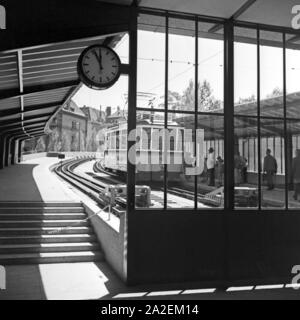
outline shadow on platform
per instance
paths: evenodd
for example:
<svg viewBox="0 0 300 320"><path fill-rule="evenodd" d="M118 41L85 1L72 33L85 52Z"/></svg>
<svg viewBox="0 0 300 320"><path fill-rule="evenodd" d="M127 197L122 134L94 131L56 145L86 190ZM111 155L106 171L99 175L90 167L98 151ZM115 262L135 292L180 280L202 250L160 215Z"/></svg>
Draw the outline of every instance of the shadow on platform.
<svg viewBox="0 0 300 320"><path fill-rule="evenodd" d="M34 168L39 164L19 164L12 166L8 167L0 171L0 201L32 201L43 202L43 200L35 179L34 176Z"/></svg>

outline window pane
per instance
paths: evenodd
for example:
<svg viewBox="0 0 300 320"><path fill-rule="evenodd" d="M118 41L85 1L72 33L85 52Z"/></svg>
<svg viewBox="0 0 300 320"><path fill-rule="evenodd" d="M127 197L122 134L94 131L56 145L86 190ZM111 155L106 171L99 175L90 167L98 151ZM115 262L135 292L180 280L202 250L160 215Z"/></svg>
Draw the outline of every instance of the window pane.
<svg viewBox="0 0 300 320"><path fill-rule="evenodd" d="M235 28L234 59L234 101L235 107L234 112L237 114L252 116L257 116L257 43L256 30L241 28Z"/></svg>
<svg viewBox="0 0 300 320"><path fill-rule="evenodd" d="M199 151L197 155L200 171L201 172L197 179L198 185L198 207L199 209L208 207L215 208L215 207L222 208L224 207L224 135L224 117L215 115L198 115L198 128L199 141L204 135L203 147L200 145ZM204 152L200 152L202 148Z"/></svg>
<svg viewBox="0 0 300 320"><path fill-rule="evenodd" d="M138 34L138 51L137 74L137 107L144 108L164 108L165 73L165 18L146 15L141 14L139 17Z"/></svg>
<svg viewBox="0 0 300 320"><path fill-rule="evenodd" d="M139 111L137 112L136 129L136 148L134 156L134 160L136 164L136 207L153 209L164 207L164 178L163 145L164 113L160 112L151 112Z"/></svg>
<svg viewBox="0 0 300 320"><path fill-rule="evenodd" d="M172 110L188 110L190 111L195 109L195 40L195 22L193 21L169 18L169 38L168 85L168 108Z"/></svg>
<svg viewBox="0 0 300 320"><path fill-rule="evenodd" d="M261 97L260 106L260 112L261 116L283 117L283 59L282 38L282 34L273 32L261 31L260 34L260 99Z"/></svg>
<svg viewBox="0 0 300 320"><path fill-rule="evenodd" d="M286 99L287 113L287 117L294 118L299 118L300 104L300 81L299 83L300 75L300 45L299 36L291 35L287 35L286 38L286 87L287 95Z"/></svg>
<svg viewBox="0 0 300 320"><path fill-rule="evenodd" d="M267 119L261 119L261 151L262 171L262 175L261 179L262 183L261 190L262 207L267 208L273 208L282 209L285 205L285 168L284 135L284 127L283 120Z"/></svg>
<svg viewBox="0 0 300 320"><path fill-rule="evenodd" d="M167 164L167 175L168 185L167 204L168 208L194 208L195 176L197 173L194 166L195 162L194 156L195 154L195 130L194 126L195 122L195 116L193 115L176 113L168 114L169 143L169 147L167 147Z"/></svg>
<svg viewBox="0 0 300 320"><path fill-rule="evenodd" d="M198 111L213 112L223 112L223 106L224 78L223 74L224 70L223 62L224 56L223 29L222 24L217 32L207 32L215 25L201 22L198 25L198 83L199 87L198 98Z"/></svg>
<svg viewBox="0 0 300 320"><path fill-rule="evenodd" d="M234 123L235 144L234 163L234 176L235 192L234 196L235 208L258 208L258 177L257 160L258 156L257 135L257 119L248 117L236 117Z"/></svg>

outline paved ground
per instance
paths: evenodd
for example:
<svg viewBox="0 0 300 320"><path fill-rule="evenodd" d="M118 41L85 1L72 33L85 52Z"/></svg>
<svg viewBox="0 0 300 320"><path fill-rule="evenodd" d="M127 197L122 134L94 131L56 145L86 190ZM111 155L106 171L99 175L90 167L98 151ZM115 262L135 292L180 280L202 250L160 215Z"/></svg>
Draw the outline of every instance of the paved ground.
<svg viewBox="0 0 300 320"><path fill-rule="evenodd" d="M70 299L101 299L110 295L110 292L120 292L124 291L125 286L117 277L106 263L90 263L70 263L50 264L30 265L6 266L6 290L0 290L0 300L13 299L32 299L36 300L53 299L63 300Z"/></svg>
<svg viewBox="0 0 300 320"><path fill-rule="evenodd" d="M0 201L73 201L79 201L65 186L56 176L49 171L49 167L58 162L57 158L49 158L45 157L31 160L28 160L16 165L7 167L0 171Z"/></svg>
<svg viewBox="0 0 300 320"><path fill-rule="evenodd" d="M194 284L155 285L128 287L121 281L105 262L101 263L71 263L55 264L12 266L7 266L6 271L7 275L6 290L0 290L0 300L14 299L31 300L57 299L61 300L76 299L141 299L195 300L236 299L300 299L300 290L296 290L292 288L286 288L283 284L267 287L249 287L231 288L226 291L217 290L216 288L200 289Z"/></svg>

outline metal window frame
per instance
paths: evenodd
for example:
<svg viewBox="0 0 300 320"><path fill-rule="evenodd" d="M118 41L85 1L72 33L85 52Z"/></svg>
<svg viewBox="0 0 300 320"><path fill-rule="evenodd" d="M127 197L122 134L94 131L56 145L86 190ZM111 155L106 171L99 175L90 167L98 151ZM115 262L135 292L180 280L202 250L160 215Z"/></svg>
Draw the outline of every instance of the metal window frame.
<svg viewBox="0 0 300 320"><path fill-rule="evenodd" d="M270 26L265 26L250 24L252 25L238 22L234 22L235 27L256 29L257 63L257 116L244 116L257 119L257 133L258 155L258 201L258 211L259 213L262 209L264 212L270 210L266 207L262 207L262 180L261 137L261 120L265 119L268 120L277 120L283 122L284 152L284 156L285 182L285 188L284 192L285 196L284 201L284 208L280 209L276 209L276 211L288 211L288 180L289 174L288 169L287 138L287 122L290 118L287 116L286 95L286 31L279 28L274 28ZM261 79L260 56L260 48L261 44L260 39L260 31L267 31L279 33L281 35L283 67L283 73L282 77L283 83L283 115L280 117L266 116L262 116L260 112L260 103L261 99L260 95ZM238 207L235 211L239 211ZM275 144L275 139L272 143ZM293 31L292 34L296 34ZM236 117L240 115L235 115Z"/></svg>
<svg viewBox="0 0 300 320"><path fill-rule="evenodd" d="M194 122L193 126L195 134L198 126L198 118L200 115L215 116L221 116L224 120L225 112L208 112L198 111L198 85L195 86L195 93L194 110L191 111L175 110L168 109L168 83L169 63L168 65L169 57L169 20L170 18L194 21L195 25L194 27L195 39L195 62L194 79L196 84L198 81L198 51L199 53L198 39L199 23L202 22L222 24L222 28L224 28L223 24L225 20L223 19L215 19L213 18L190 14L178 13L172 11L158 10L139 8L138 13L165 17L165 60L164 91L165 95L164 104L164 108L154 108L136 107L136 111L147 111L164 113L164 127L168 128L168 114L177 113L194 115ZM164 204L163 209L153 209L154 212L168 211L167 204L167 195L168 181L167 166L165 163L164 168ZM195 175L194 180L194 207L184 208L185 211L192 211L199 212L197 199L198 195L197 178ZM215 209L213 208L201 209L201 212L208 210L209 212L213 211L220 212L225 210L225 206L222 208ZM146 208L134 208L134 210L144 212L150 209ZM172 211L180 212L181 208L172 208ZM196 143L194 143L195 153L196 155ZM225 73L223 69L223 78Z"/></svg>
<svg viewBox="0 0 300 320"><path fill-rule="evenodd" d="M165 94L164 109L137 108L136 99L136 91L134 93L134 99L130 98L133 103L129 104L132 109L129 116L131 125L127 127L135 128L137 111L151 111L164 113L165 117L164 127L167 127L168 113L178 113L195 115L195 121L194 128L197 129L198 115L223 116L224 126L224 139L223 150L225 159L224 186L224 208L211 208L201 209L201 214L218 214L231 211L235 213L251 214L255 213L253 209L244 209L234 208L234 182L233 157L234 145L228 142L234 137L234 128L233 123L235 118L234 109L234 38L234 28L238 27L252 29L256 30L257 35L256 39L257 53L257 115L251 116L243 115L243 117L257 118L257 142L254 140L255 156L257 156L259 197L259 205L255 212L268 213L268 209L261 209L261 127L260 120L265 119L284 120L285 156L285 168L286 172L285 181L285 208L272 211L272 214L280 214L288 210L288 182L287 165L288 167L286 147L287 123L288 117L286 111L286 42L285 33L300 35L300 31L289 28L253 23L230 19L226 19L164 10L140 7L136 9L136 14L144 14L165 17L166 21L165 76ZM198 78L198 23L201 22L222 24L224 29L224 68L223 72L224 80L224 108L223 113L203 112L198 112L198 89L195 85L195 111L168 110L168 50L168 18L172 18L195 21L195 73L194 77L197 82ZM284 113L283 117L268 117L260 115L260 30L278 32L285 36L282 41L283 53L283 103ZM164 173L164 207L150 211L157 213L169 213L198 212L197 207L197 176L196 178L194 190L195 197L194 208L172 208L172 212L167 209L167 171L165 164ZM129 194L128 209L140 214L147 214L150 210L146 208L136 208L134 204L134 196L135 188L131 186L133 193ZM135 37L135 45L130 46L130 57L135 57L134 67L130 62L131 75L135 75L134 86L136 88L137 53L132 54L131 50L137 50L137 34ZM128 175L128 185L132 183L135 187L135 166L133 166L134 170L129 166ZM138 27L138 23L136 20L136 34ZM295 213L291 209L288 213Z"/></svg>

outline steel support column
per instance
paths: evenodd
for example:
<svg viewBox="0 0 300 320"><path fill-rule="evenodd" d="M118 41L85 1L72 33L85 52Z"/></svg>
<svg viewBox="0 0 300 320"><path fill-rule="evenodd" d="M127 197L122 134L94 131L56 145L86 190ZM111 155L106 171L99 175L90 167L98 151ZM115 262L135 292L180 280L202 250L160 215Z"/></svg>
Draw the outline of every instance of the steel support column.
<svg viewBox="0 0 300 320"><path fill-rule="evenodd" d="M6 139L5 146L5 166L9 166L10 164L10 158L11 154L10 156L11 148L11 138L7 137Z"/></svg>
<svg viewBox="0 0 300 320"><path fill-rule="evenodd" d="M131 258L131 254L134 250L132 249L134 244L130 239L134 237L135 228L134 224L135 196L135 165L129 161L129 150L134 147L135 141L128 141L127 173L127 186L128 190L127 195L127 209L125 225L124 239L127 246L124 250L124 273L128 284L131 282L130 277L130 263L135 260ZM128 134L136 128L136 111L137 89L137 29L138 25L137 20L138 12L136 6L131 6L131 13L129 37L129 60L130 68L128 94Z"/></svg>
<svg viewBox="0 0 300 320"><path fill-rule="evenodd" d="M3 169L5 165L5 137L2 135L0 135L0 169Z"/></svg>
<svg viewBox="0 0 300 320"><path fill-rule="evenodd" d="M10 164L14 165L15 163L16 147L16 141L17 140L13 139L11 141L11 147L10 145L11 153L11 157Z"/></svg>
<svg viewBox="0 0 300 320"><path fill-rule="evenodd" d="M22 160L22 148L23 140L18 140L18 148L17 157L17 161L19 164Z"/></svg>
<svg viewBox="0 0 300 320"><path fill-rule="evenodd" d="M234 208L234 129L234 26L232 20L227 20L224 26L224 160L225 158L224 167L225 176L224 179L224 205L225 211L223 215L223 230L224 234L223 243L223 276L225 281L230 281L229 251L229 228L230 226L229 221L230 215Z"/></svg>
<svg viewBox="0 0 300 320"><path fill-rule="evenodd" d="M231 211L234 207L234 135L234 46L233 21L229 20L225 23L224 30L224 118L224 143L225 147L224 149L225 167L224 202L225 209Z"/></svg>

